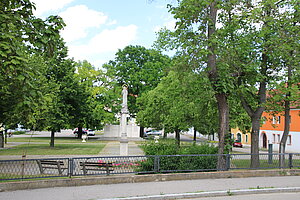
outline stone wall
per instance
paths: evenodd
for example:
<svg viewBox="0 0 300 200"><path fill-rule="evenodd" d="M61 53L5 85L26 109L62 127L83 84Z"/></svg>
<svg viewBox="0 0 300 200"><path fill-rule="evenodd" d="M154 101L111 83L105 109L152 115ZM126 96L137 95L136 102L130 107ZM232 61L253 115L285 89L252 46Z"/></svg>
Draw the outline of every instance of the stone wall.
<svg viewBox="0 0 300 200"><path fill-rule="evenodd" d="M106 125L104 128L104 133L103 137L108 137L108 138L112 137L113 138L117 138L121 137L120 129L120 125ZM127 137L130 138L139 138L139 135L140 127L133 124L129 124L128 126L127 124Z"/></svg>

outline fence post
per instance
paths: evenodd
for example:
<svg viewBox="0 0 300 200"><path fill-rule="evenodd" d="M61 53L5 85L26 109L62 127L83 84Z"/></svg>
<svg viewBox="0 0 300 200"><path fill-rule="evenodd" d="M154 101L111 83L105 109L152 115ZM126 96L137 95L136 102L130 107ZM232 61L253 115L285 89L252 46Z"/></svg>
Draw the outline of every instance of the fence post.
<svg viewBox="0 0 300 200"><path fill-rule="evenodd" d="M291 152L289 155L289 168L291 169L293 166L293 161L292 158L293 160L293 155Z"/></svg>
<svg viewBox="0 0 300 200"><path fill-rule="evenodd" d="M155 156L154 159L154 169L155 173L158 173L160 169L159 170L160 166L159 168L160 162L159 164L160 158L159 156Z"/></svg>
<svg viewBox="0 0 300 200"><path fill-rule="evenodd" d="M272 164L273 162L273 144L268 144L268 154L269 152L268 157L268 164Z"/></svg>
<svg viewBox="0 0 300 200"><path fill-rule="evenodd" d="M70 179L73 175L73 169L74 163L73 158L69 158L68 161L68 176Z"/></svg>
<svg viewBox="0 0 300 200"><path fill-rule="evenodd" d="M226 154L226 170L228 171L230 168L230 154Z"/></svg>

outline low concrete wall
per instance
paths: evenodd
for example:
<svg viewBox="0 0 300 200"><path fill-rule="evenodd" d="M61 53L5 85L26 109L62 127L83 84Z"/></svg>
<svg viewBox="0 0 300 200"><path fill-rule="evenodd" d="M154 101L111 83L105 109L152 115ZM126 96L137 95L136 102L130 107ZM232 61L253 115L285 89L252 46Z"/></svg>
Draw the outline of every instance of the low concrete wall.
<svg viewBox="0 0 300 200"><path fill-rule="evenodd" d="M118 125L106 125L104 128L104 132L103 137L110 138L108 137L116 138L120 138L121 136L120 130L120 126ZM127 129L126 130L128 139L129 138L139 138L140 135L139 130L140 132L140 127L132 124L128 124L130 125L127 125Z"/></svg>
<svg viewBox="0 0 300 200"><path fill-rule="evenodd" d="M233 171L211 172L184 173L172 174L160 174L138 175L117 175L86 177L78 178L74 178L43 180L28 181L8 182L0 183L0 191L5 191L20 190L42 188L59 187L82 186L86 185L109 184L127 183L146 182L168 181L177 180L183 180L206 179L231 178L258 177L283 176L291 176L300 175L300 169L285 169L281 170L261 170Z"/></svg>

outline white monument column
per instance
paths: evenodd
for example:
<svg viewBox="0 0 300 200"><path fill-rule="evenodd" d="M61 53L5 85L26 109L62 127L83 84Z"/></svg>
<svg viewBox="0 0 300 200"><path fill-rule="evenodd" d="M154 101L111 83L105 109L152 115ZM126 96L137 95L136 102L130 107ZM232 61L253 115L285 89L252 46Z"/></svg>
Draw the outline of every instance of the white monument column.
<svg viewBox="0 0 300 200"><path fill-rule="evenodd" d="M123 156L128 156L128 146L127 129L127 117L129 113L127 103L127 98L128 94L127 87L126 85L123 85L123 88L122 93L123 99L121 113L120 126L121 134L120 145L120 155Z"/></svg>

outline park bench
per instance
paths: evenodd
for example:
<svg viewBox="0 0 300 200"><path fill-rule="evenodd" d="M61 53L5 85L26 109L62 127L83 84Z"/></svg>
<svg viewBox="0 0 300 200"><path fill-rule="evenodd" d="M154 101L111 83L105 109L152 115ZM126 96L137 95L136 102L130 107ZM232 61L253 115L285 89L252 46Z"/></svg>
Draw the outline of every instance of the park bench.
<svg viewBox="0 0 300 200"><path fill-rule="evenodd" d="M37 163L39 167L40 173L43 174L46 168L47 169L57 169L59 174L61 175L65 169L69 169L66 167L65 167L64 163L61 159L60 161L56 160L37 160Z"/></svg>
<svg viewBox="0 0 300 200"><path fill-rule="evenodd" d="M81 170L83 170L84 175L87 175L88 171L105 171L108 176L112 170L113 171L114 170L113 165L112 163L106 162L108 163L103 162L99 162L83 161L85 162L80 162Z"/></svg>

